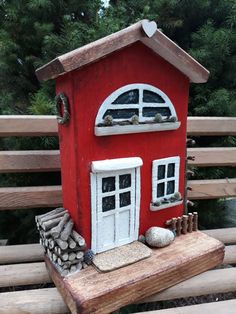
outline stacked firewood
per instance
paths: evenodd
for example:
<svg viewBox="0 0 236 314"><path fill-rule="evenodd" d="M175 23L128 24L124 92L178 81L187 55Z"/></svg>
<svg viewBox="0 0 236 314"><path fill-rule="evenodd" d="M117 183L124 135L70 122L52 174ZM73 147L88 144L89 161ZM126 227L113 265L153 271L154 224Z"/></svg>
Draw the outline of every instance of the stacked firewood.
<svg viewBox="0 0 236 314"><path fill-rule="evenodd" d="M188 232L190 233L198 230L198 213L196 212L192 212L194 213L189 213L188 215L184 215L180 217L175 218L175 217L171 219L166 221L166 225L173 231L175 231L177 236L179 236L182 234L187 234Z"/></svg>
<svg viewBox="0 0 236 314"><path fill-rule="evenodd" d="M54 264L62 276L65 276L86 267L87 265L84 261L84 256L86 248L86 244L84 238L76 232L73 228L73 222L67 210L63 208L58 208L45 214L35 217L36 224L40 235L40 242L45 249L45 253Z"/></svg>

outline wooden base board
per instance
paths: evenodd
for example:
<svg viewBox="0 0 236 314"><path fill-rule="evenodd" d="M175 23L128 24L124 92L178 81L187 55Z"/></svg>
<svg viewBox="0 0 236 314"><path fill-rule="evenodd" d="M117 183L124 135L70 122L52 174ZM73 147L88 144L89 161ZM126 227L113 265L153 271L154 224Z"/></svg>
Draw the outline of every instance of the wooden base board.
<svg viewBox="0 0 236 314"><path fill-rule="evenodd" d="M81 313L86 314L105 314L116 310L126 305L137 301L165 289L182 281L216 266L222 263L224 256L224 245L217 240L201 232L198 231L177 237L170 246L159 249L153 249L153 253L149 258L116 270L106 273L99 273L92 266L64 278L62 278L53 265L47 257L45 259L47 267L52 278L68 306L73 314Z"/></svg>

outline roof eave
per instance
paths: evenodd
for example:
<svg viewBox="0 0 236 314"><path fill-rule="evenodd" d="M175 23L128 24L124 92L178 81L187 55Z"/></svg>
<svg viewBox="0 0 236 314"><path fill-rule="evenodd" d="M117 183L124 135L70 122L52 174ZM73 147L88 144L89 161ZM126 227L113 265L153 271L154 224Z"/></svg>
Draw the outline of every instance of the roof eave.
<svg viewBox="0 0 236 314"><path fill-rule="evenodd" d="M148 20L142 20L120 31L100 39L82 47L74 50L56 58L50 62L36 70L36 74L39 81L45 81L50 79L54 79L59 76L96 61L114 52L130 45L138 41L140 41L171 64L188 77L191 82L196 83L205 83L208 79L209 75L209 71L165 35L158 29L153 29L153 22L149 22ZM151 36L146 28L148 24L152 24Z"/></svg>

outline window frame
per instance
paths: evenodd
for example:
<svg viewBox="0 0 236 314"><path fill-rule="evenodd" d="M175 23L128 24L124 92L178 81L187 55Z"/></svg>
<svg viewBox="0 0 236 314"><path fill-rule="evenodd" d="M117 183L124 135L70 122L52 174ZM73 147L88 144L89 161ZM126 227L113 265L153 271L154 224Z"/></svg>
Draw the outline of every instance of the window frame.
<svg viewBox="0 0 236 314"><path fill-rule="evenodd" d="M106 111L110 109L138 109L139 113L139 122L146 122L153 121L154 117L143 117L143 108L152 107L156 108L161 107L169 108L171 115L176 117L177 120L177 115L174 106L168 96L163 92L159 89L151 85L142 83L137 83L135 84L129 84L122 87L118 89L108 96L102 104L99 109L96 118L95 122L95 126L99 125L99 124L103 123L103 117ZM137 104L112 104L119 96L126 92L130 90L134 90L138 88L139 94L139 100ZM147 90L155 93L162 97L165 103L152 103L143 101L143 90ZM126 120L131 120L123 118L119 119L115 118L114 121L120 122ZM164 119L167 116L163 116Z"/></svg>
<svg viewBox="0 0 236 314"><path fill-rule="evenodd" d="M160 201L165 198L168 199L172 197L175 193L179 191L179 183L180 163L180 158L179 156L175 156L173 157L163 158L161 159L153 160L152 165L152 201L153 205L156 202ZM170 194L166 194L167 188L167 182L175 180L174 187L174 192ZM168 167L169 163L170 165L171 163L175 163L175 167L174 176L170 177L167 177ZM165 174L163 179L158 179L158 166L160 166L161 165L165 165ZM164 194L163 196L157 197L157 185L161 183L164 183ZM171 202L170 204L166 204L165 208L166 207L171 207Z"/></svg>

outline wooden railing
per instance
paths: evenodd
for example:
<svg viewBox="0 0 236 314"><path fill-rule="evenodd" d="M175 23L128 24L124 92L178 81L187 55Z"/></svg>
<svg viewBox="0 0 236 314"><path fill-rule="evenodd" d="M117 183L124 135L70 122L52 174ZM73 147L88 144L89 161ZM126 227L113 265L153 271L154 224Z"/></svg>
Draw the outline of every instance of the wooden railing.
<svg viewBox="0 0 236 314"><path fill-rule="evenodd" d="M0 247L0 287L10 287L34 285L51 282L43 262L43 253L39 244L29 244L25 245L16 245ZM67 313L68 310L56 288L41 288L36 289L0 293L0 313L15 313L54 314ZM147 299L141 302L150 302L184 297L236 291L236 267L209 271L188 280ZM32 187L0 187L0 210L6 210L43 207L55 207L61 205L61 186L36 186ZM35 151L0 151L0 173L52 172L60 171L60 160L59 151L33 150ZM54 116L0 116L0 137L15 136L57 136L57 123ZM188 136L219 136L236 135L236 118L220 118L192 117L188 120ZM189 199L209 199L236 196L236 179L206 180L190 180L189 184L192 189L189 193ZM220 148L188 148L188 155L194 155L196 160L188 162L196 167L236 166L236 147L222 147ZM236 264L236 227L204 231L227 244L224 264ZM236 300L222 302L206 304L181 308L181 313L205 313L216 308L216 312L226 313L236 307ZM162 314L176 314L178 310L163 310L156 312Z"/></svg>

